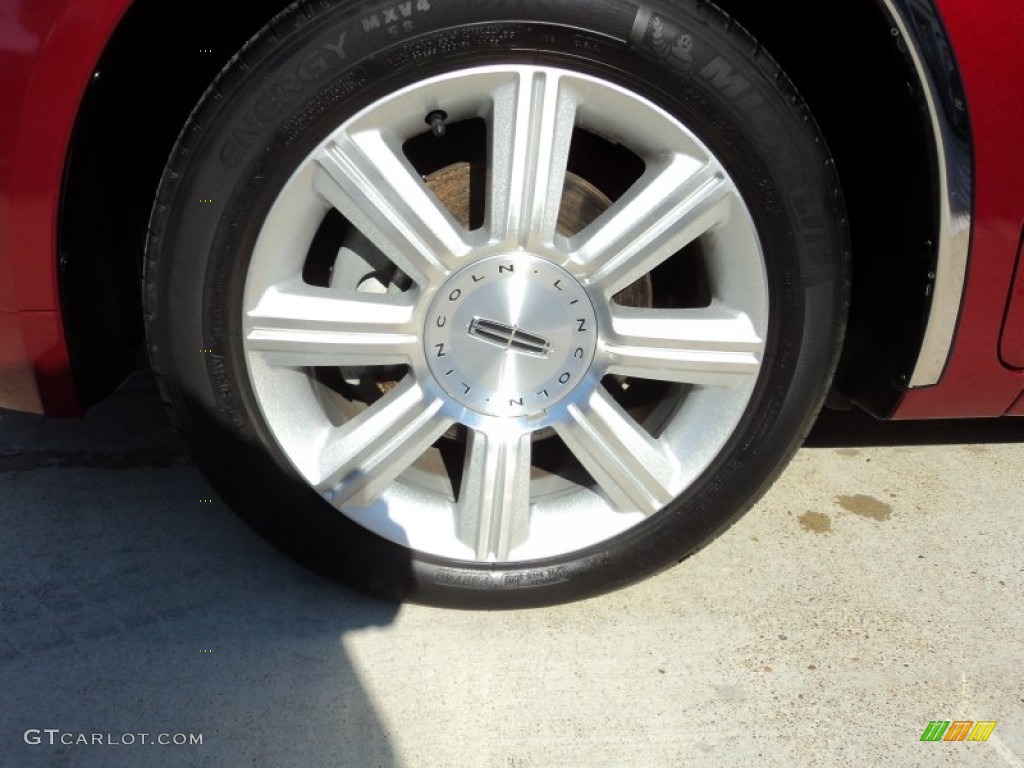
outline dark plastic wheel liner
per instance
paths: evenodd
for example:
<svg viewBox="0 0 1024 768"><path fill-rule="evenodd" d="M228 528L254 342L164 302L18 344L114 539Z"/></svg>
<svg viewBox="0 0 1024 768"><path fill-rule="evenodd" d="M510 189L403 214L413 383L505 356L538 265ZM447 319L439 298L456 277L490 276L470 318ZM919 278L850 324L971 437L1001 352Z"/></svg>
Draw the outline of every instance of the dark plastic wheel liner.
<svg viewBox="0 0 1024 768"><path fill-rule="evenodd" d="M773 61L744 31L706 2L636 5L614 2L459 3L423 0L399 5L298 3L265 28L221 73L185 127L164 176L151 222L145 293L151 356L170 410L200 465L234 509L277 546L317 570L388 597L462 607L519 607L579 599L618 587L680 561L722 532L760 496L798 446L820 406L836 362L847 308L848 247L842 199L827 151L805 106Z"/></svg>

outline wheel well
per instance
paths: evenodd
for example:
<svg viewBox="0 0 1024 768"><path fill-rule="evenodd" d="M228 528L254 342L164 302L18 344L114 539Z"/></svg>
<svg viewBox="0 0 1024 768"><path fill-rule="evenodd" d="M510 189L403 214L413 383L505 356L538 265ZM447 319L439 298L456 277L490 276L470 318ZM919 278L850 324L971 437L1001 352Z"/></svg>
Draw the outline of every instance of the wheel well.
<svg viewBox="0 0 1024 768"><path fill-rule="evenodd" d="M206 0L137 0L131 5L100 59L77 118L66 173L59 228L60 283L66 330L76 382L84 402L89 405L111 392L133 368L147 365L144 354L140 280L141 262L149 216L167 158L190 113L216 75L247 40L288 4L288 0L247 0L245 13L222 11Z"/></svg>
<svg viewBox="0 0 1024 768"><path fill-rule="evenodd" d="M926 104L914 63L881 0L848 3L823 3L818 0L792 0L780 14L777 5L756 0L716 0L721 7L748 29L782 66L808 104L825 137L834 158L846 200L851 228L853 273L849 327L834 387L839 393L879 416L891 414L912 373L923 338L936 255L935 238L938 227L938 199L934 140Z"/></svg>
<svg viewBox="0 0 1024 768"><path fill-rule="evenodd" d="M850 324L836 382L837 390L880 416L892 411L913 367L923 335L937 226L933 139L917 75L880 0L846 3L792 0L781 15L776 5L754 0L717 0L717 4L748 29L779 62L810 106L835 158L850 214L854 271ZM61 290L72 360L83 399L90 403L110 392L134 366L143 365L139 273L149 213L163 167L182 125L212 79L246 40L287 5L286 0L249 0L244 14L214 11L207 0L136 0L103 54L80 111L68 164L60 225ZM801 17L799 29L789 20Z"/></svg>

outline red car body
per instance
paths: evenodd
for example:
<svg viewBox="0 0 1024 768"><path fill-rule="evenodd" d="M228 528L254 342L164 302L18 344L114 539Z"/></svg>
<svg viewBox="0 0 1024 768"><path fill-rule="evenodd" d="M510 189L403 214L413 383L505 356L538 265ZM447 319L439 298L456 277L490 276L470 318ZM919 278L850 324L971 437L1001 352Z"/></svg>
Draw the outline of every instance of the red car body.
<svg viewBox="0 0 1024 768"><path fill-rule="evenodd" d="M896 399L878 414L895 418L974 417L1024 414L1024 268L1021 263L1024 216L1024 149L1019 136L1024 124L1024 48L1024 5L1017 0L990 0L982 9L972 0L860 0L865 3L904 11L893 19L892 36L905 35L914 55L914 36L906 28L917 16L937 14L954 69L941 74L962 85L971 129L966 186L970 193L959 222L940 220L940 226L956 228L963 243L959 267L956 254L946 256L944 266L955 278L935 289L926 335L934 332L929 353L932 373L908 377ZM72 366L69 324L61 278L64 254L60 224L67 191L69 160L82 107L98 65L132 8L161 5L156 0L25 0L0 0L0 407L56 415L76 415L87 403ZM922 84L932 89L933 122L938 133L944 82L922 67ZM737 0L725 7L744 23L743 0ZM940 175L964 170L947 168L940 148L935 159ZM284 6L283 0L260 5L263 16ZM942 313L949 330L946 340L935 316ZM89 367L89 359L80 351L78 366ZM879 168L879 184L891 182Z"/></svg>

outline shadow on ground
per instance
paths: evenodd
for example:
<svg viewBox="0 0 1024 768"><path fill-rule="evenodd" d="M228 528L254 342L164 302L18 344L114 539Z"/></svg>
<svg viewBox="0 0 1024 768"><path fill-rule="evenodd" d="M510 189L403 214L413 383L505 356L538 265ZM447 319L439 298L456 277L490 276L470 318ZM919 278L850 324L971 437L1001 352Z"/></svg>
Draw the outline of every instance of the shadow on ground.
<svg viewBox="0 0 1024 768"><path fill-rule="evenodd" d="M398 608L351 592L302 570L261 541L227 510L175 446L151 380L140 375L82 421L56 421L0 411L0 641L0 751L7 765L113 766L180 765L331 765L388 766L396 763L384 729L345 651L346 634L392 623ZM95 734L132 745L59 744L50 745L46 729L60 729L65 741ZM151 743L161 734L202 735L202 745L142 745L143 732ZM26 744L24 733L38 728L42 744Z"/></svg>

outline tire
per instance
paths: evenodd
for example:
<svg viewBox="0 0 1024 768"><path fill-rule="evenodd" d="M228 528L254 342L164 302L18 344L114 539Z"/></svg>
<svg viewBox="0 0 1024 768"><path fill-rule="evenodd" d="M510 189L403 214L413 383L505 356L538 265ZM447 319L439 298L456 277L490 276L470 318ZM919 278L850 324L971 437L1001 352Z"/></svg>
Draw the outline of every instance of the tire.
<svg viewBox="0 0 1024 768"><path fill-rule="evenodd" d="M708 3L516 2L415 1L406 3L299 2L280 15L230 62L194 112L168 162L152 217L144 276L150 357L176 425L221 496L269 541L317 571L391 598L451 606L496 608L550 604L601 594L681 561L720 534L759 498L800 444L823 400L840 350L847 305L848 247L843 202L831 160L809 112L776 64L745 31Z"/></svg>

